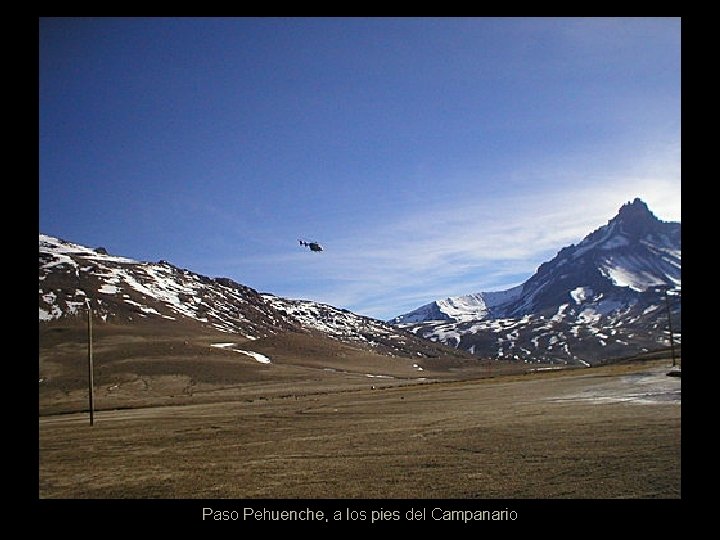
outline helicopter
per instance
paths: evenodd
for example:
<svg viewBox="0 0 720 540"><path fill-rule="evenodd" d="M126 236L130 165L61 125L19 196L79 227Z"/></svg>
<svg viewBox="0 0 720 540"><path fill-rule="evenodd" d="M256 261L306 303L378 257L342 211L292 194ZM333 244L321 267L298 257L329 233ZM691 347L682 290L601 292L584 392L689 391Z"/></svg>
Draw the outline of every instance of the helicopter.
<svg viewBox="0 0 720 540"><path fill-rule="evenodd" d="M299 239L298 240L299 244L302 246L309 247L311 251L316 252L318 252L323 251L323 247L317 242L311 241L310 242Z"/></svg>

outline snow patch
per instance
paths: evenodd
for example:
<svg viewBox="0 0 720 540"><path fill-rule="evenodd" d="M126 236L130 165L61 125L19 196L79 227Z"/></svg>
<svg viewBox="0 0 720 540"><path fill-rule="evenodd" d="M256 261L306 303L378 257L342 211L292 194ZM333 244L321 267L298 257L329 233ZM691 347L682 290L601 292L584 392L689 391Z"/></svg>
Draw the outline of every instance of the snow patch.
<svg viewBox="0 0 720 540"><path fill-rule="evenodd" d="M125 303L127 303L135 306L140 309L140 310L143 314L147 314L160 315L158 311L153 308L148 307L141 304L137 302L131 300L125 299Z"/></svg>
<svg viewBox="0 0 720 540"><path fill-rule="evenodd" d="M105 284L97 290L99 293L108 294L117 294L119 290L118 287L117 287L113 285Z"/></svg>
<svg viewBox="0 0 720 540"><path fill-rule="evenodd" d="M643 257L629 256L617 256L609 259L600 267L601 273L611 280L613 284L619 287L627 287L638 292L642 292L654 287L665 285L667 281L679 281L680 272L678 267L669 263L661 264Z"/></svg>
<svg viewBox="0 0 720 540"><path fill-rule="evenodd" d="M238 344L234 342L221 342L219 343L212 343L211 346L213 347L226 349L249 356L253 358L260 363L265 364L270 364L272 363L270 358L266 356L256 352L233 348Z"/></svg>
<svg viewBox="0 0 720 540"><path fill-rule="evenodd" d="M57 306L53 305L50 312L42 308L39 308L39 320L44 321L49 321L53 320L62 316L62 310Z"/></svg>
<svg viewBox="0 0 720 540"><path fill-rule="evenodd" d="M574 300L576 305L579 305L583 302L588 298L592 297L593 293L592 288L588 287L578 287L569 292L573 300Z"/></svg>
<svg viewBox="0 0 720 540"><path fill-rule="evenodd" d="M577 320L579 323L588 325L593 324L599 321L602 315L598 313L592 308L587 308L581 312L578 316Z"/></svg>
<svg viewBox="0 0 720 540"><path fill-rule="evenodd" d="M563 304L558 307L558 310L556 314L552 317L552 321L556 322L560 322L564 319L565 315L565 312L569 305L570 304Z"/></svg>
<svg viewBox="0 0 720 540"><path fill-rule="evenodd" d="M259 353L253 351L249 351L237 349L232 349L233 351L241 353L250 356L260 363L265 364L270 364L272 360L268 357Z"/></svg>

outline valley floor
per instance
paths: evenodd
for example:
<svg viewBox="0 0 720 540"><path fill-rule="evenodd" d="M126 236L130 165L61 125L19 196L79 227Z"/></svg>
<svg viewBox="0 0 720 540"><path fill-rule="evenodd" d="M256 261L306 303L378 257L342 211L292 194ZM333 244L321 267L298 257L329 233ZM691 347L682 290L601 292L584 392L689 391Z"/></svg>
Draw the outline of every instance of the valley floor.
<svg viewBox="0 0 720 540"><path fill-rule="evenodd" d="M668 359L641 363L473 380L340 389L301 394L276 392L268 399L97 411L93 428L88 425L88 415L79 413L42 416L39 420L39 498L237 498L241 499L424 498L680 498L681 378L667 377Z"/></svg>

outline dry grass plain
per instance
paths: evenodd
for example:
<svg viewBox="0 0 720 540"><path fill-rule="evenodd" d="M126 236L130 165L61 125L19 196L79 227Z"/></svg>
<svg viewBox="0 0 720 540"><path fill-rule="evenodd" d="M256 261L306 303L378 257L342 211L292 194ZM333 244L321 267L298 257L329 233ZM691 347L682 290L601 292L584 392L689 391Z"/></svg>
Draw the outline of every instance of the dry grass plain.
<svg viewBox="0 0 720 540"><path fill-rule="evenodd" d="M80 388L42 395L39 428L39 498L221 499L271 499L396 498L411 499L680 498L681 450L680 378L666 377L668 359L593 368L465 380L378 379L293 364L275 365L272 379L266 375L267 366L247 364L248 381L233 390L233 399L218 385L201 400L182 392L188 381L173 383L171 374L157 373L149 380L162 395L162 384L177 384L177 399L142 401L126 387L132 408L112 409L116 402L104 401L106 410L96 411L94 427L88 425L88 413L55 414L82 402ZM214 361L221 363L234 354L219 351ZM339 368L344 358L336 356L332 364ZM45 358L50 363L62 364L58 358Z"/></svg>

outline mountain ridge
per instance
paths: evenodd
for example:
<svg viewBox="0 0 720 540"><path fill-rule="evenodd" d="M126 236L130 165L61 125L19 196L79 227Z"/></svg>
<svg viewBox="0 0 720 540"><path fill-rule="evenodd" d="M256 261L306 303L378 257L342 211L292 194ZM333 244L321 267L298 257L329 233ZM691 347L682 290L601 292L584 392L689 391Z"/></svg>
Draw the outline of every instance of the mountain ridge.
<svg viewBox="0 0 720 540"><path fill-rule="evenodd" d="M313 333L391 356L420 357L438 356L439 347L448 347L460 354L528 363L541 362L588 365L609 357L635 354L665 346L667 317L663 295L658 286L679 290L681 265L680 224L658 220L643 201L636 199L622 207L616 216L577 243L562 248L552 259L541 264L535 274L522 284L504 291L477 293L435 301L387 322L359 315L346 310L308 300L293 300L258 291L227 278L212 278L175 266L166 261L146 262L109 254L105 248L92 249L47 235L39 234L39 324L82 317L88 300L101 322L119 323L150 321L171 323L181 321L201 328L234 335L250 341L285 332ZM680 320L672 322L677 342L681 339ZM679 300L671 315L679 319Z"/></svg>
<svg viewBox="0 0 720 540"><path fill-rule="evenodd" d="M315 334L390 356L421 357L436 357L444 354L438 346L406 333L382 321L355 314L347 310L308 300L294 300L260 292L225 277L213 278L177 267L166 261L148 262L108 254L104 248L93 249L41 233L39 237L39 321L41 325L62 320L76 320L81 323L86 312L86 302L90 302L95 315L102 323L121 324L144 322L155 323L184 323L198 328L237 336L249 341L289 332Z"/></svg>
<svg viewBox="0 0 720 540"><path fill-rule="evenodd" d="M622 206L615 217L590 233L579 243L564 247L550 260L542 263L534 274L520 285L504 291L482 292L436 300L390 320L391 324L412 331L418 335L478 354L499 358L507 356L509 343L515 359L543 357L565 362L594 362L609 354L616 355L643 352L657 346L658 328L663 325L661 313L665 314L662 289L668 288L679 292L681 287L681 223L660 221L650 210L645 202L637 198ZM608 347L608 335L616 335L622 326L622 335L613 340L622 347ZM511 329L504 339L493 335ZM589 332L593 339L579 339L580 335ZM541 348L539 335L548 340ZM556 354L558 346L563 353Z"/></svg>
<svg viewBox="0 0 720 540"><path fill-rule="evenodd" d="M549 307L554 308L563 303L558 301L532 302L546 287L547 274L570 262L576 265L596 264L592 257L586 263L587 255L595 247L608 252L608 257L596 265L599 275L592 275L592 268L587 271L586 283L577 283L560 291L561 296L580 287L594 288L589 283L595 283L594 291L608 290L607 283L600 282L609 280L617 287L629 287L639 292L651 286L679 286L680 282L680 224L675 222L663 222L656 218L643 200L637 198L623 205L616 216L587 235L581 242L564 247L550 260L542 263L533 275L520 285L501 291L481 292L449 297L433 301L405 314L394 317L387 322L398 324L436 320L451 320L458 322L487 318L516 317L538 312ZM646 251L664 252L659 255L669 255L671 260L665 260L663 264L653 264L647 260L629 262L642 263L640 268L630 271L621 265L628 262L626 251L617 248L632 247L648 235L656 241L645 247ZM670 239L662 232L660 238L656 238L658 224L670 226L668 232L676 238ZM648 281L648 269L654 270L655 280ZM453 308L463 305L467 307L465 311ZM627 231L628 224L631 229L629 239ZM659 279L658 274L662 274L664 279Z"/></svg>

